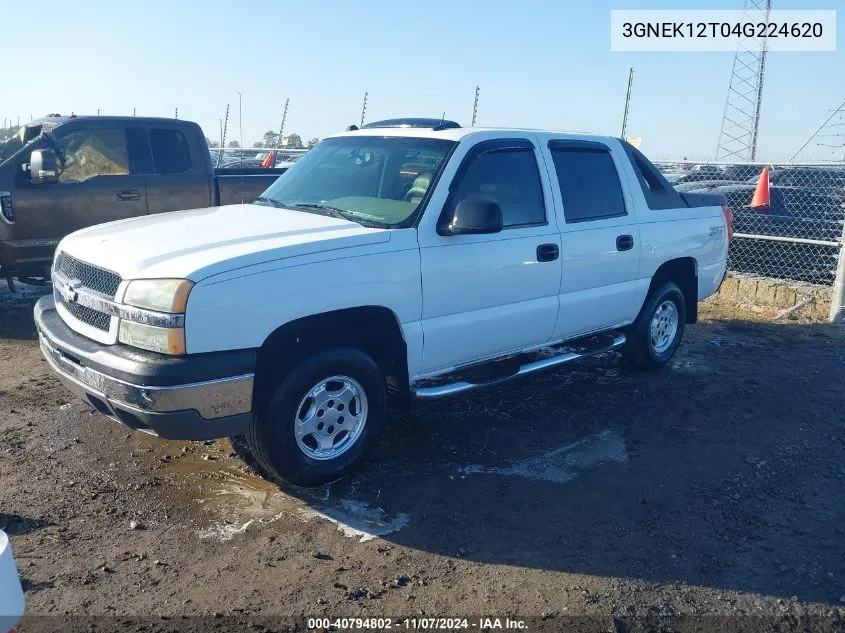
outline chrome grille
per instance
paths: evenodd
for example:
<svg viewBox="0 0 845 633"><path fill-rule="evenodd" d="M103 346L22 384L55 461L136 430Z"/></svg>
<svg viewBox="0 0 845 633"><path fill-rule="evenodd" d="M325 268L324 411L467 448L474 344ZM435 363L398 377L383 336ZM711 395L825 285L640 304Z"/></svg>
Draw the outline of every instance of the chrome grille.
<svg viewBox="0 0 845 633"><path fill-rule="evenodd" d="M78 304L65 302L59 296L56 300L61 300L62 304L69 313L76 319L92 327L105 332L109 332L111 318L109 315Z"/></svg>
<svg viewBox="0 0 845 633"><path fill-rule="evenodd" d="M81 261L65 252L59 254L58 270L65 276L73 280L79 280L83 286L102 294L110 298L114 298L121 280L120 276L114 273Z"/></svg>

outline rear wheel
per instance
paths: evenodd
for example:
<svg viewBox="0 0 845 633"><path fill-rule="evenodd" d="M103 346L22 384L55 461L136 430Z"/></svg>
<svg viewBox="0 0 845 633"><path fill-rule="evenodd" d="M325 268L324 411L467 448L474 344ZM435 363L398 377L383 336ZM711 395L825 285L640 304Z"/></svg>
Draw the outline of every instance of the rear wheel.
<svg viewBox="0 0 845 633"><path fill-rule="evenodd" d="M685 327L685 300L683 294L677 285L667 281L651 293L636 320L628 329L626 342L622 349L623 358L632 365L642 368L655 368L663 366L670 361L679 347Z"/></svg>
<svg viewBox="0 0 845 633"><path fill-rule="evenodd" d="M376 444L383 425L386 399L385 380L373 359L359 350L351 348L335 348L322 351L296 365L276 386L265 409L256 413L248 438L249 447L264 472L272 478L304 486L320 485L339 478L351 472Z"/></svg>

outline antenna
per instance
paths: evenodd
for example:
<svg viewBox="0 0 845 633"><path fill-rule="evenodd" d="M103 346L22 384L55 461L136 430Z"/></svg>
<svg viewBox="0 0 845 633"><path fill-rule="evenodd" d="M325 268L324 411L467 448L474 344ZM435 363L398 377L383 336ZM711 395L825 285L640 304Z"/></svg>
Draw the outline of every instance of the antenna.
<svg viewBox="0 0 845 633"><path fill-rule="evenodd" d="M477 85L475 89L475 93L473 109L471 126L473 127L476 125L478 105L479 101L480 87ZM444 115L445 118L445 112Z"/></svg>
<svg viewBox="0 0 845 633"><path fill-rule="evenodd" d="M444 111L442 115L440 125L442 126L445 120L445 116L446 112Z"/></svg>
<svg viewBox="0 0 845 633"><path fill-rule="evenodd" d="M364 126L367 104L368 96L368 92L365 91L363 99L362 109L361 112L360 123L359 128Z"/></svg>
<svg viewBox="0 0 845 633"><path fill-rule="evenodd" d="M175 110L175 114L174 118L176 119L180 118L178 116L178 107L176 107Z"/></svg>
<svg viewBox="0 0 845 633"><path fill-rule="evenodd" d="M282 144L283 134L284 129L289 105L289 98L286 98L285 105L283 111L280 128L277 141L277 148L281 148Z"/></svg>
<svg viewBox="0 0 845 633"><path fill-rule="evenodd" d="M632 86L634 70L631 66L629 73L627 92L625 103L621 134L623 142L626 138L629 109L632 91Z"/></svg>
<svg viewBox="0 0 845 633"><path fill-rule="evenodd" d="M238 92L239 98L239 128L240 144L242 150L243 148L243 140L242 117L242 97L241 92ZM241 204L244 204L244 167L242 163L241 168Z"/></svg>
<svg viewBox="0 0 845 633"><path fill-rule="evenodd" d="M133 117L137 116L136 115L136 107L133 107Z"/></svg>
<svg viewBox="0 0 845 633"><path fill-rule="evenodd" d="M755 38L739 40L735 54L716 156L717 160L755 161L756 155L763 85L768 47L766 38ZM745 0L744 22L769 23L772 0Z"/></svg>

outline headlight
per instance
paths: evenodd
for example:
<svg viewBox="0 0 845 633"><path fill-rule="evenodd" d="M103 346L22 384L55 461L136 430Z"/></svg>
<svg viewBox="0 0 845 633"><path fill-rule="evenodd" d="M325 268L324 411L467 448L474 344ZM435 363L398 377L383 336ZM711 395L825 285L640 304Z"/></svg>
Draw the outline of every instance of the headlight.
<svg viewBox="0 0 845 633"><path fill-rule="evenodd" d="M160 312L177 313L185 311L189 294L194 284L191 280L179 279L144 279L131 281L128 285L123 298L123 302L128 305Z"/></svg>
<svg viewBox="0 0 845 633"><path fill-rule="evenodd" d="M179 355L186 353L184 328L165 328L123 320L120 320L118 340L122 343L147 350L166 354Z"/></svg>
<svg viewBox="0 0 845 633"><path fill-rule="evenodd" d="M191 280L179 279L144 279L129 281L123 297L123 304L156 312L169 313L185 313L188 297L194 284ZM179 355L186 353L185 332L183 327L163 327L121 318L117 339L122 343L142 349L166 354Z"/></svg>

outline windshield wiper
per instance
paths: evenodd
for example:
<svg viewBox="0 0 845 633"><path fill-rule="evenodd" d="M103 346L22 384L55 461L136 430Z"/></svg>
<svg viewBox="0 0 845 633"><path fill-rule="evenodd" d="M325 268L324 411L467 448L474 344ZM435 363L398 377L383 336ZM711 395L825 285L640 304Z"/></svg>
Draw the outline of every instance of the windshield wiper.
<svg viewBox="0 0 845 633"><path fill-rule="evenodd" d="M261 196L259 196L253 200L252 205L257 203L262 205L266 205L278 208L285 206L279 202L273 199Z"/></svg>
<svg viewBox="0 0 845 633"><path fill-rule="evenodd" d="M294 203L282 202L279 206L295 209L302 209L309 212L314 211L318 213L353 222L365 227L374 228L385 228L384 224L365 219L359 214L355 212L319 203L298 202Z"/></svg>
<svg viewBox="0 0 845 633"><path fill-rule="evenodd" d="M329 215L341 219L350 219L347 215L348 212L342 209L318 203L286 203L285 206L296 208L315 209L325 211Z"/></svg>

